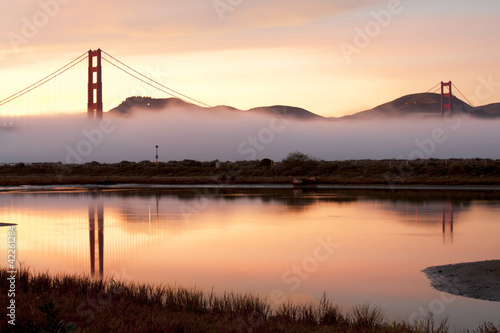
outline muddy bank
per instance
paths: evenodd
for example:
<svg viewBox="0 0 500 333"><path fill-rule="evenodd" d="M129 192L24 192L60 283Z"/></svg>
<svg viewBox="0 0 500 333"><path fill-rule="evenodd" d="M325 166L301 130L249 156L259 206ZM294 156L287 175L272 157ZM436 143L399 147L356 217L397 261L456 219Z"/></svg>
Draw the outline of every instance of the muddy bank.
<svg viewBox="0 0 500 333"><path fill-rule="evenodd" d="M485 300L500 302L500 260L488 260L486 261L455 264L429 267L421 271L425 273L430 280L432 285L435 289L455 295Z"/></svg>

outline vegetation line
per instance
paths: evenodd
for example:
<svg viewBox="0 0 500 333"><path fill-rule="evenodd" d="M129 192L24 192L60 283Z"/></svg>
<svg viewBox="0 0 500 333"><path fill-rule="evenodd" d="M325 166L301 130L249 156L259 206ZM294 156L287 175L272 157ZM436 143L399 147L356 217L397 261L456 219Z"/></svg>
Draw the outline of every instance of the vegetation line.
<svg viewBox="0 0 500 333"><path fill-rule="evenodd" d="M154 163L149 161L137 162L123 161L119 163L106 164L95 162L79 164L43 163L0 165L0 186L31 185L85 184L114 184L127 183L150 184L291 184L296 179L314 179L314 183L321 184L356 185L500 185L500 160L478 159L454 159L440 160L436 159L420 160L372 160L326 161L318 160L299 152L294 152L278 163L267 159L252 161L221 162L216 160L207 162L189 160Z"/></svg>

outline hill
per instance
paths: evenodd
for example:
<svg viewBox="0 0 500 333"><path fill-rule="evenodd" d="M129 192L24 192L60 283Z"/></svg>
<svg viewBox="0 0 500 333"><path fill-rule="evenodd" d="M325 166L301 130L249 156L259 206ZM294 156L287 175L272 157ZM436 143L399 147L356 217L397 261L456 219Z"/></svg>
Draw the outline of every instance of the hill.
<svg viewBox="0 0 500 333"><path fill-rule="evenodd" d="M430 93L418 93L404 96L387 103L378 106L372 109L364 111L351 115L342 117L341 119L362 120L385 118L417 117L421 118L426 117L441 117L441 98L440 94ZM472 117L483 118L495 118L500 117L500 103L492 104L475 108L453 96L452 99L452 109L454 114L460 114Z"/></svg>
<svg viewBox="0 0 500 333"><path fill-rule="evenodd" d="M492 103L494 104L490 104L483 106L479 107L479 109L486 113L489 117L500 117L500 103Z"/></svg>
<svg viewBox="0 0 500 333"><path fill-rule="evenodd" d="M275 115L284 116L290 119L297 120L368 120L382 118L389 118L394 119L410 117L420 118L435 117L441 117L441 110L440 108L441 98L440 94L430 93L419 93L404 96L387 103L374 107L374 108L338 118L326 118L302 108L278 105L272 106L258 107L247 110L242 110L227 106L217 106L208 108L195 105L176 98L157 99L149 97L141 97L139 96L129 97L118 106L108 112L112 115L130 115L141 110L149 110L159 112L164 112L174 109L188 109L191 111L200 111L207 110L218 113L240 113L266 115ZM453 113L472 117L489 119L500 117L500 103L495 103L483 106L474 107L453 96L452 99L452 105Z"/></svg>
<svg viewBox="0 0 500 333"><path fill-rule="evenodd" d="M129 115L140 110L163 111L167 111L174 108L181 109L188 109L191 111L207 110L212 112L221 113L241 113L267 115L275 115L284 116L292 119L301 120L307 120L328 119L301 108L279 105L253 108L245 111L228 106L217 106L209 108L205 108L200 106L188 103L180 99L174 98L158 99L147 97L133 96L135 97L129 97L118 106L109 111L110 114L119 115Z"/></svg>

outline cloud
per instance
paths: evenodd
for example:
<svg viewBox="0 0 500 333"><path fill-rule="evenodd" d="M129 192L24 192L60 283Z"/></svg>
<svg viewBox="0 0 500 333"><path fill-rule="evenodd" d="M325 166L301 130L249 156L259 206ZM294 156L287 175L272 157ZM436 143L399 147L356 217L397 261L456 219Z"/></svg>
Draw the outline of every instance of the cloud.
<svg viewBox="0 0 500 333"><path fill-rule="evenodd" d="M142 3L130 0L101 2L93 1L80 2L74 1L51 8L50 13L38 2L8 7L6 11L7 18L0 27L3 32L21 35L25 24L24 19L34 24L34 17L40 14L48 17L47 22L39 27L35 25L37 32L33 38L29 37L29 44L24 46L43 46L57 49L59 45L79 45L86 49L90 44L110 48L122 43L122 48L130 49L139 45L154 45L157 49L174 48L184 48L189 49L199 47L206 51L210 49L210 45L219 49L217 41L222 38L226 47L231 47L231 43L239 47L240 34L246 34L273 28L286 28L303 27L315 20L353 8L347 1L337 2L319 0L307 2L299 1L268 1L258 0L234 6L232 11L226 13L225 20L221 21L212 1L160 1L154 0ZM9 48L9 40L1 39L0 45L4 51ZM58 0L46 1L58 4ZM141 53L140 47L135 51Z"/></svg>

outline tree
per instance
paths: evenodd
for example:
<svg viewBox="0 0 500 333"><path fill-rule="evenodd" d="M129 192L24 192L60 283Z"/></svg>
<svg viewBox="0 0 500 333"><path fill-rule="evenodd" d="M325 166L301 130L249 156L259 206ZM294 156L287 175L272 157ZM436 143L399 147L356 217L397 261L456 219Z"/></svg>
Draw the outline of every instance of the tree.
<svg viewBox="0 0 500 333"><path fill-rule="evenodd" d="M316 159L307 154L298 151L294 151L294 152L288 154L286 158L282 161L283 163L296 164L303 164L301 163L316 161Z"/></svg>

